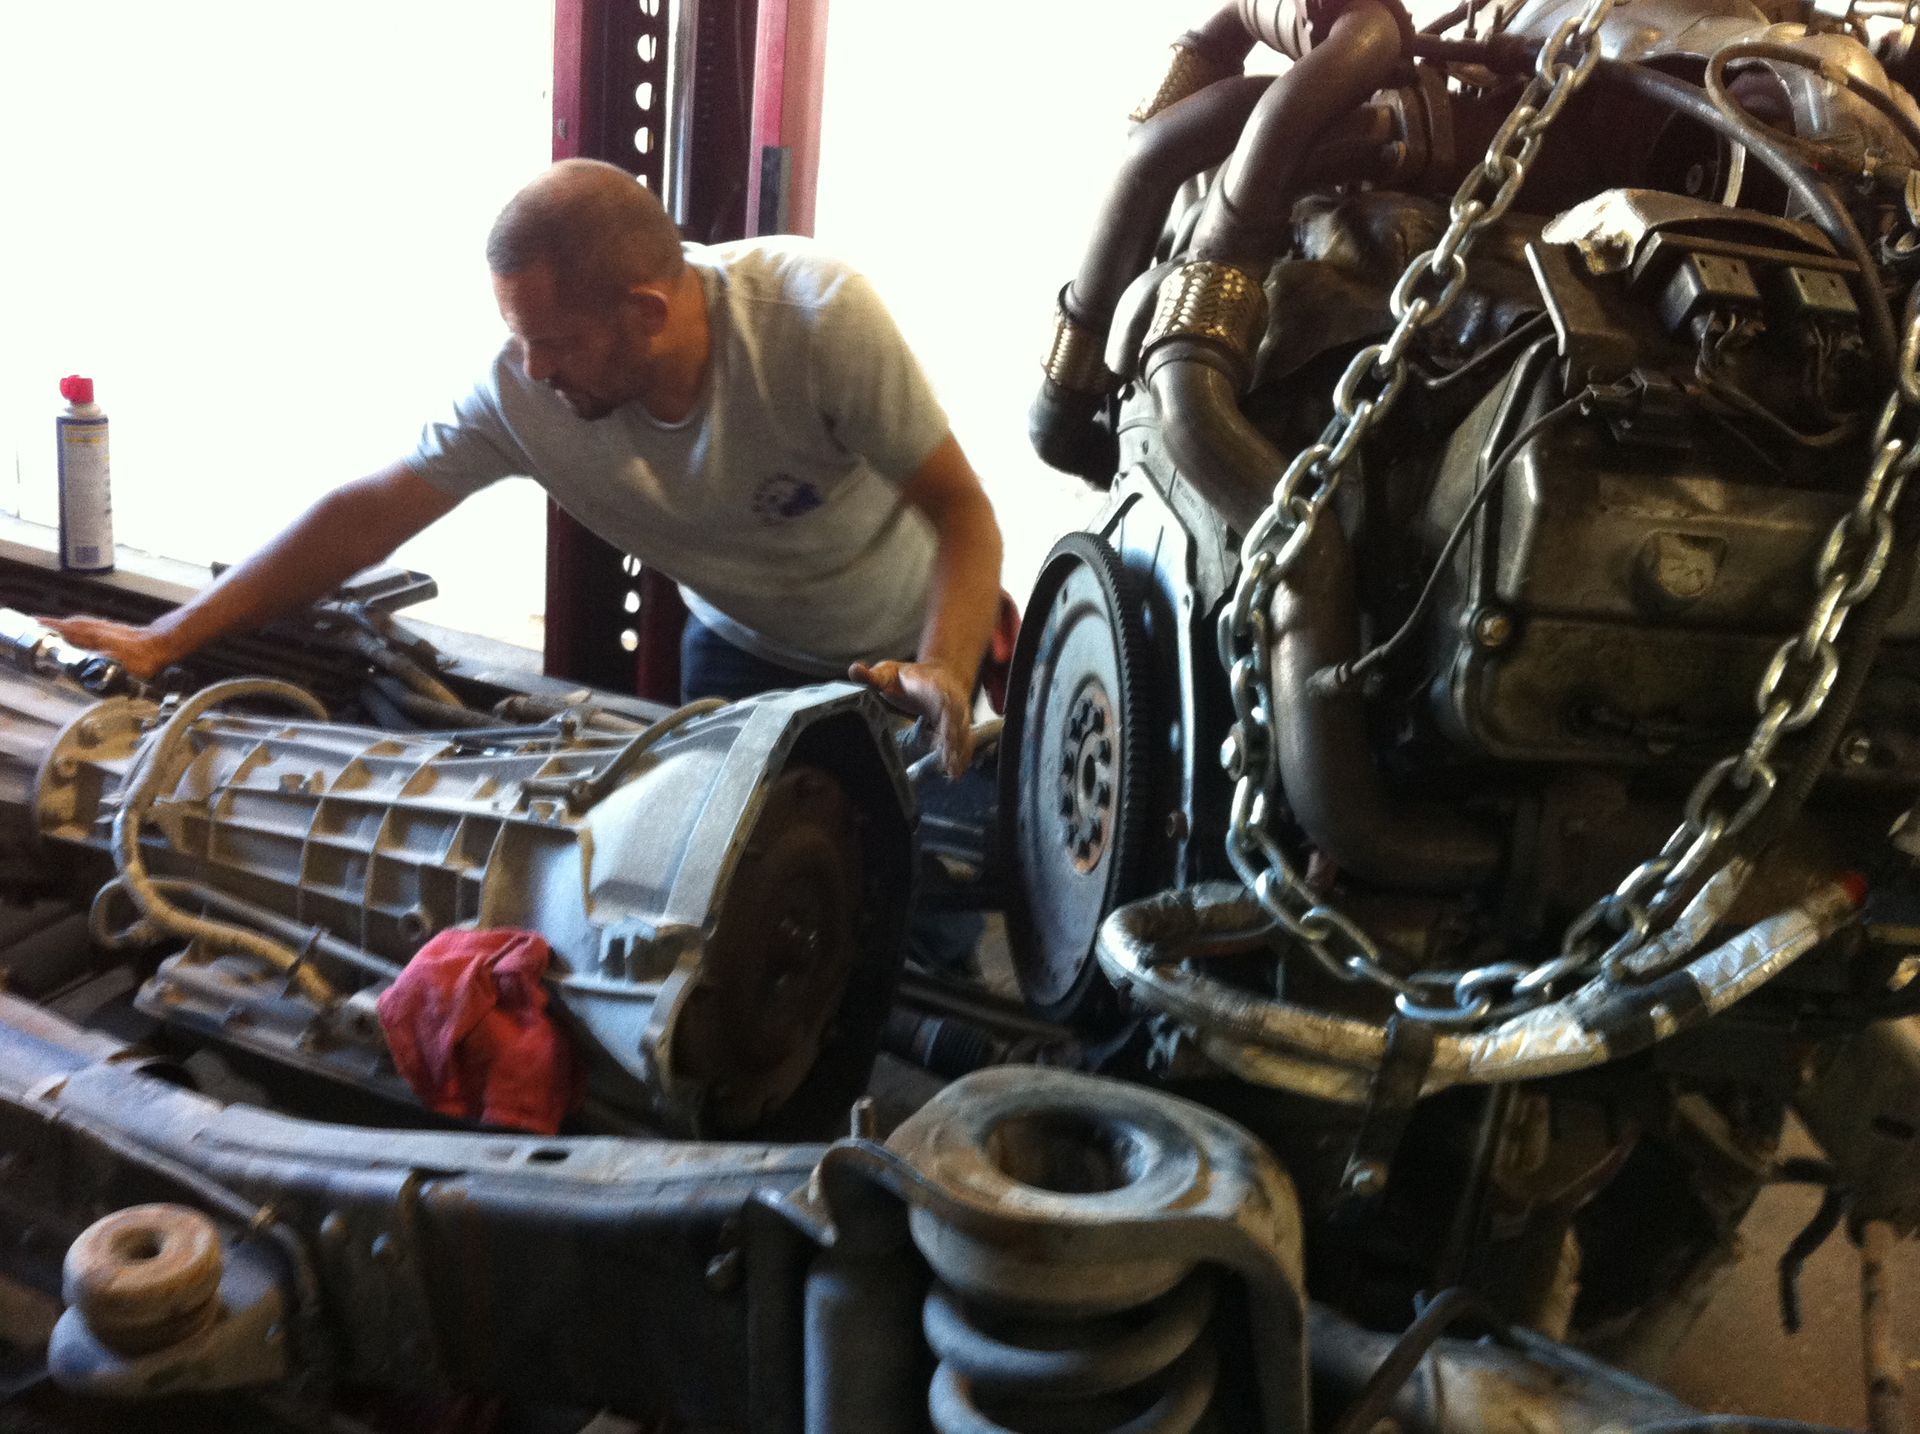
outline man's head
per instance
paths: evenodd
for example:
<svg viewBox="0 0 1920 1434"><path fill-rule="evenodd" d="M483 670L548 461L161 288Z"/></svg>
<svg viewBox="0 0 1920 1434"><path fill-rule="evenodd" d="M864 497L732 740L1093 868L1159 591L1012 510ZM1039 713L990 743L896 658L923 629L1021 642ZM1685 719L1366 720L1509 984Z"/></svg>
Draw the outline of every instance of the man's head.
<svg viewBox="0 0 1920 1434"><path fill-rule="evenodd" d="M603 418L623 403L679 394L687 388L694 325L704 337L705 314L697 277L686 267L678 231L652 192L615 166L585 159L559 162L519 192L498 217L486 243L496 297L529 377L546 384L582 418Z"/></svg>

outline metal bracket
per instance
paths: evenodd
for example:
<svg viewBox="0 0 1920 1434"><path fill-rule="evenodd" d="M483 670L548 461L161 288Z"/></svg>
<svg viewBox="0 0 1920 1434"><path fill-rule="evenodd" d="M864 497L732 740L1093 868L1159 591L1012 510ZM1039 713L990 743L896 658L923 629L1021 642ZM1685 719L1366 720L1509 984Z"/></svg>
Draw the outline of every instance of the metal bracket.
<svg viewBox="0 0 1920 1434"><path fill-rule="evenodd" d="M1377 1200L1386 1190L1390 1168L1432 1063L1436 1047L1435 1032L1432 1025L1395 1016L1386 1025L1386 1049L1369 1089L1366 1107L1340 1185L1342 1203Z"/></svg>

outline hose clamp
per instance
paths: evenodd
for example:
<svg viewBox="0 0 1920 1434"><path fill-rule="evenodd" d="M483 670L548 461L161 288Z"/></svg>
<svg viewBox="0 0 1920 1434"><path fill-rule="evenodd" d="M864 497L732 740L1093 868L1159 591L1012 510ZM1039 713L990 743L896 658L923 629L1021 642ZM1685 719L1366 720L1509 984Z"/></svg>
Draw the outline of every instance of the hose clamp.
<svg viewBox="0 0 1920 1434"><path fill-rule="evenodd" d="M1192 45L1176 41L1172 46L1166 72L1155 91L1137 104L1128 117L1131 123L1142 123L1180 101L1221 80L1239 72L1239 67L1227 65Z"/></svg>
<svg viewBox="0 0 1920 1434"><path fill-rule="evenodd" d="M1104 359L1104 336L1073 318L1066 308L1063 297L1057 315L1053 339L1045 364L1046 379L1061 389L1081 394L1107 394L1118 386L1118 379L1106 366Z"/></svg>
<svg viewBox="0 0 1920 1434"><path fill-rule="evenodd" d="M1254 353L1267 325L1267 303L1262 283L1245 269L1207 260L1186 264L1167 276L1159 288L1156 308L1142 347L1143 353L1170 338L1196 338L1215 343L1231 354L1245 372L1251 372Z"/></svg>

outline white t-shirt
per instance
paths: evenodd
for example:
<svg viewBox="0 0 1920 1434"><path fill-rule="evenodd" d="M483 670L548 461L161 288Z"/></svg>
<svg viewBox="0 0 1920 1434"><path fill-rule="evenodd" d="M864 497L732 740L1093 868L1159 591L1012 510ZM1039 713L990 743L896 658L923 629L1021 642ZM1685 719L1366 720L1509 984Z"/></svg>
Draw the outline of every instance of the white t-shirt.
<svg viewBox="0 0 1920 1434"><path fill-rule="evenodd" d="M463 497L505 476L529 475L589 530L679 582L694 614L730 641L769 660L820 676L840 675L850 661L912 656L926 612L936 542L928 519L903 501L901 487L949 433L948 418L869 281L801 239L775 238L685 249L705 288L712 333L711 364L705 388L685 421L664 425L634 402L597 421L576 417L553 391L527 378L508 344L448 421L428 424L409 466L442 491Z"/></svg>

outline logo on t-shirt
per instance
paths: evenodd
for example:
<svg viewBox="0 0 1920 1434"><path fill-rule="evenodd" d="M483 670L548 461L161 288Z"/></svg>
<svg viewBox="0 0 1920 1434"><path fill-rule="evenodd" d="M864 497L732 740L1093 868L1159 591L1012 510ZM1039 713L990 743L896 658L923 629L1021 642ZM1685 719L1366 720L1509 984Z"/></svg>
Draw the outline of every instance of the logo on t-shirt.
<svg viewBox="0 0 1920 1434"><path fill-rule="evenodd" d="M753 510L764 524L773 525L799 517L820 507L826 501L815 483L784 473L777 473L761 481L751 502Z"/></svg>

